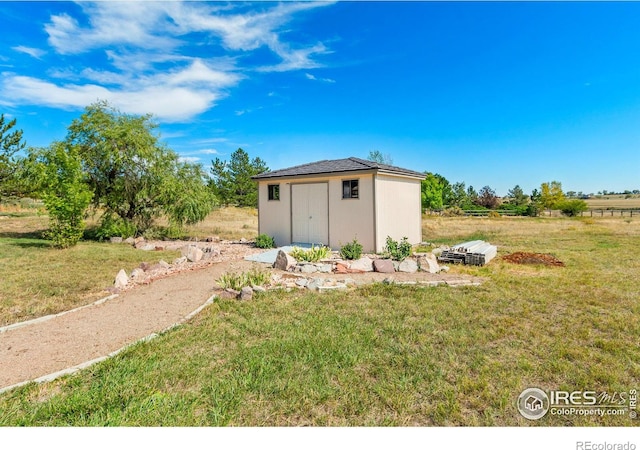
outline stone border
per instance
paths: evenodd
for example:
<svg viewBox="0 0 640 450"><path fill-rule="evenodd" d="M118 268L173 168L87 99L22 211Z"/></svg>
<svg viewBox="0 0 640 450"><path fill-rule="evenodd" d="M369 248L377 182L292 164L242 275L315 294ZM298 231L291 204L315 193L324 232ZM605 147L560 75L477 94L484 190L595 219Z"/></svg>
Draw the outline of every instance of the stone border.
<svg viewBox="0 0 640 450"><path fill-rule="evenodd" d="M99 305L115 298L119 296L118 294L113 294L89 304L74 308L73 309L50 315L44 316L29 320L12 324L6 326L0 327L0 333L1 333L15 329L21 328L25 326L32 325L43 322L74 312L90 307Z"/></svg>
<svg viewBox="0 0 640 450"><path fill-rule="evenodd" d="M217 297L215 294L210 297L200 306L177 322L165 328L159 332L152 333L120 348L104 356L99 357L62 370L33 379L14 384L6 387L0 388L0 394L31 383L40 383L52 381L63 376L72 374L115 356L133 346L143 342L148 342L165 333L191 320L205 308L214 302ZM119 295L115 294L90 305L86 305L78 308L55 315L47 316L16 324L15 328L48 320L81 309L98 304L102 303ZM1 331L7 331L6 329Z"/></svg>

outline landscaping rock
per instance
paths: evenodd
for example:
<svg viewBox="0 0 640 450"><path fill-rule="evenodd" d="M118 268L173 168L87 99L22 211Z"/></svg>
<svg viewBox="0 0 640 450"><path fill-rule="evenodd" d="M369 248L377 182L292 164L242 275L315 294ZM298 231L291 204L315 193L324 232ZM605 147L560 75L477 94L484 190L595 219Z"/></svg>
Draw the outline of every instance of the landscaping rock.
<svg viewBox="0 0 640 450"><path fill-rule="evenodd" d="M447 266L440 266L440 270L443 272L449 272L450 268Z"/></svg>
<svg viewBox="0 0 640 450"><path fill-rule="evenodd" d="M318 290L319 287L324 286L324 279L318 278L316 279L311 279L307 285L306 288L313 291Z"/></svg>
<svg viewBox="0 0 640 450"><path fill-rule="evenodd" d="M399 268L398 268L400 272L410 273L414 273L418 271L418 265L416 261L414 259L410 258L406 258L400 263Z"/></svg>
<svg viewBox="0 0 640 450"><path fill-rule="evenodd" d="M336 273L344 274L349 273L349 270L347 265L342 263L336 263L335 272Z"/></svg>
<svg viewBox="0 0 640 450"><path fill-rule="evenodd" d="M238 298L240 299L238 300L251 300L253 296L253 289L247 286L242 288Z"/></svg>
<svg viewBox="0 0 640 450"><path fill-rule="evenodd" d="M110 240L111 243L121 243L123 242L123 238L121 237L111 237Z"/></svg>
<svg viewBox="0 0 640 450"><path fill-rule="evenodd" d="M349 269L357 271L369 272L373 272L373 262L370 258L365 256L361 258L350 263Z"/></svg>
<svg viewBox="0 0 640 450"><path fill-rule="evenodd" d="M318 268L315 265L311 264L306 264L299 266L300 268L300 272L303 273L313 273L318 272Z"/></svg>
<svg viewBox="0 0 640 450"><path fill-rule="evenodd" d="M295 259L282 250L279 250L278 255L277 253L276 259L272 267L279 270L287 271L294 268L296 266L297 262Z"/></svg>
<svg viewBox="0 0 640 450"><path fill-rule="evenodd" d="M266 288L262 287L264 286L253 285L251 286L254 292L266 292Z"/></svg>
<svg viewBox="0 0 640 450"><path fill-rule="evenodd" d="M218 295L218 297L222 299L237 299L240 294L240 292L229 288L222 290Z"/></svg>
<svg viewBox="0 0 640 450"><path fill-rule="evenodd" d="M300 279L296 280L295 284L301 287L306 287L309 282L306 278L298 278Z"/></svg>
<svg viewBox="0 0 640 450"><path fill-rule="evenodd" d="M194 245L187 245L181 248L181 254L182 256L187 258L188 261L193 262L197 262L203 259L204 253L201 249Z"/></svg>
<svg viewBox="0 0 640 450"><path fill-rule="evenodd" d="M168 269L172 266L170 264L163 260L160 260L158 264L160 266L165 269Z"/></svg>
<svg viewBox="0 0 640 450"><path fill-rule="evenodd" d="M156 249L154 245L145 243L146 242L142 242L136 245L136 249L142 250L145 251L152 251Z"/></svg>
<svg viewBox="0 0 640 450"><path fill-rule="evenodd" d="M318 267L318 272L323 273L331 273L333 269L333 265L331 264L322 264L316 267Z"/></svg>
<svg viewBox="0 0 640 450"><path fill-rule="evenodd" d="M116 276L114 284L115 289L120 289L125 287L128 283L129 282L129 278L125 270L121 269Z"/></svg>
<svg viewBox="0 0 640 450"><path fill-rule="evenodd" d="M187 262L187 258L185 257L179 257L181 258L176 258L173 262L174 265L181 265L186 263Z"/></svg>
<svg viewBox="0 0 640 450"><path fill-rule="evenodd" d="M394 273L395 271L392 260L387 259L377 259L373 261L374 270L377 272L382 273Z"/></svg>
<svg viewBox="0 0 640 450"><path fill-rule="evenodd" d="M423 271L434 274L440 272L440 267L434 254L427 254L419 258L420 270Z"/></svg>
<svg viewBox="0 0 640 450"><path fill-rule="evenodd" d="M146 272L147 271L148 271L151 266L151 264L147 262L141 262L139 266L139 268Z"/></svg>
<svg viewBox="0 0 640 450"><path fill-rule="evenodd" d="M134 239L133 244L137 246L139 244L145 241L144 237L141 237L141 236Z"/></svg>
<svg viewBox="0 0 640 450"><path fill-rule="evenodd" d="M337 283L333 285L323 286L318 286L318 288L317 288L319 292L323 292L331 290L340 290L345 289L348 287L344 284L340 283Z"/></svg>
<svg viewBox="0 0 640 450"><path fill-rule="evenodd" d="M135 241L133 237L128 237L128 238L124 240L124 243L131 245L134 245L135 243Z"/></svg>
<svg viewBox="0 0 640 450"><path fill-rule="evenodd" d="M144 270L140 268L136 268L132 270L130 277L132 279L138 279L143 277L144 275Z"/></svg>

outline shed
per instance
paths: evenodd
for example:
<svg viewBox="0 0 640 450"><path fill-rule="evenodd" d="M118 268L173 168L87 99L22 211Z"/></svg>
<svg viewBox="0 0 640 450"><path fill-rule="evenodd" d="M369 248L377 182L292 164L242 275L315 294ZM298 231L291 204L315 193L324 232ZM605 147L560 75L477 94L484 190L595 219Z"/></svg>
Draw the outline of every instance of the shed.
<svg viewBox="0 0 640 450"><path fill-rule="evenodd" d="M386 244L387 235L398 241L405 237L413 244L421 242L421 182L426 176L422 173L398 167L357 158L352 157L344 159L324 160L259 174L252 178L258 182L258 205L259 233L273 236L278 246L296 243L324 244L336 249L356 238L367 252L381 252Z"/></svg>

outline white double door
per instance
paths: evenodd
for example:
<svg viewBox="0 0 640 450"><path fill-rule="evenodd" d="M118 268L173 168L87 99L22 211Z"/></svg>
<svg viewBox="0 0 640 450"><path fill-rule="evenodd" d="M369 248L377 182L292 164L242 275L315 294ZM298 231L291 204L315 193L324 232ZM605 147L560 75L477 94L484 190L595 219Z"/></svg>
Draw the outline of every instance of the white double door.
<svg viewBox="0 0 640 450"><path fill-rule="evenodd" d="M291 186L292 226L292 242L301 243L321 244L328 245L328 227L329 217L328 194L328 183L308 183L304 184L294 184Z"/></svg>

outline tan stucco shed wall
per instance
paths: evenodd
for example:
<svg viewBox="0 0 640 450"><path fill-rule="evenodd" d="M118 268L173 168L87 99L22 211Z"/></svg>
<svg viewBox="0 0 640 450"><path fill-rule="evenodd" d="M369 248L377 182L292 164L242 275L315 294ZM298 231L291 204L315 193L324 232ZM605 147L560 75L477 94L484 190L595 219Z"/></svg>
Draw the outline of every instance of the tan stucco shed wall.
<svg viewBox="0 0 640 450"><path fill-rule="evenodd" d="M387 235L399 242L403 237L407 237L410 244L418 244L422 241L421 219L421 183L419 179L381 174L377 174L375 178L376 213L376 246L379 252L385 247Z"/></svg>
<svg viewBox="0 0 640 450"><path fill-rule="evenodd" d="M337 250L344 244L357 238L366 251L373 251L375 242L374 233L374 213L373 174L361 173L346 173L337 176L300 177L263 180L258 183L259 197L259 233L263 233L273 236L278 246L291 244L292 227L291 218L291 188L292 184L311 183L328 183L328 210L329 246ZM342 180L359 180L359 199L342 199ZM268 188L269 184L280 184L280 201L268 200Z"/></svg>

